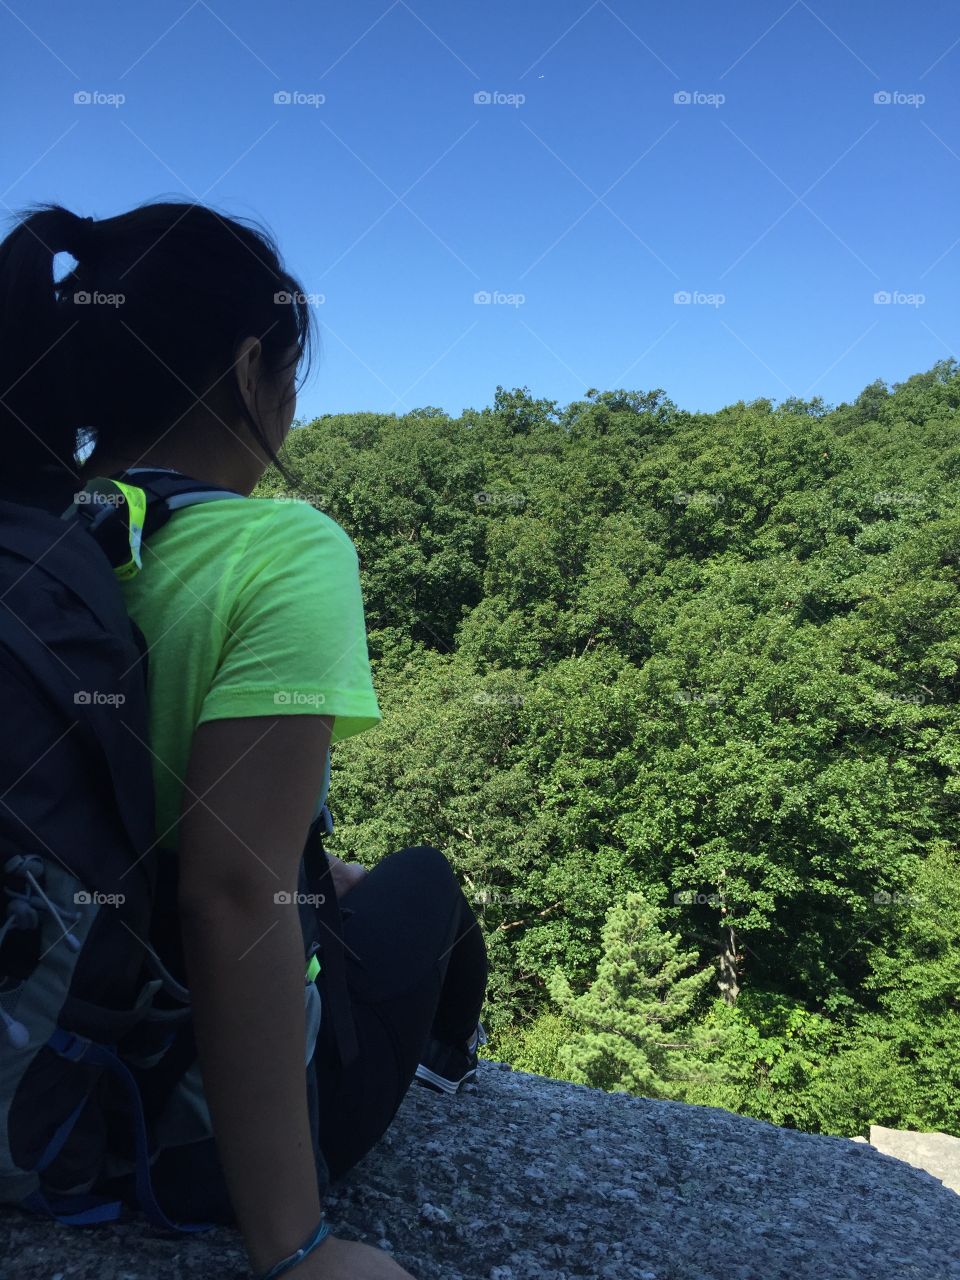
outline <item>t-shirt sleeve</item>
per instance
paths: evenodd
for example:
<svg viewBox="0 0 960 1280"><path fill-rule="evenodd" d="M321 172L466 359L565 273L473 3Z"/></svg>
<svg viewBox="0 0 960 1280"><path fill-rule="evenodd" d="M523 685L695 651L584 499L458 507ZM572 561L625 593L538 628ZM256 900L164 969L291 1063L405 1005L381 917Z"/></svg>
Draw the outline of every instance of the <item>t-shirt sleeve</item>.
<svg viewBox="0 0 960 1280"><path fill-rule="evenodd" d="M304 502L271 503L265 517L252 520L230 569L236 578L226 585L224 598L231 601L220 660L197 723L216 719L262 715L309 714L335 716L331 742L335 743L376 725L382 717L372 682L357 553L349 534L327 515Z"/></svg>

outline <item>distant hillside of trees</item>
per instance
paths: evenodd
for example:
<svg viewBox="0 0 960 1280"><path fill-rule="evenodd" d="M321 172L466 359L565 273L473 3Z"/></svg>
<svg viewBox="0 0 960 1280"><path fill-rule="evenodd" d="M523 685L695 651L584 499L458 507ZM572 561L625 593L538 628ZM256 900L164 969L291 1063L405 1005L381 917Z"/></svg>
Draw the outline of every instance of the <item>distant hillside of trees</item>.
<svg viewBox="0 0 960 1280"><path fill-rule="evenodd" d="M336 748L331 789L335 853L370 866L394 848L427 841L446 851L477 911L491 957L487 1052L521 1068L601 1087L712 1105L811 1131L853 1135L871 1123L960 1133L960 679L960 369L952 359L891 388L875 381L852 403L743 401L708 415L682 411L661 392L592 391L567 406L498 387L493 406L452 419L438 409L325 416L292 432L285 454L308 498L346 528L359 550L372 663L384 724ZM286 492L272 469L256 495Z"/></svg>

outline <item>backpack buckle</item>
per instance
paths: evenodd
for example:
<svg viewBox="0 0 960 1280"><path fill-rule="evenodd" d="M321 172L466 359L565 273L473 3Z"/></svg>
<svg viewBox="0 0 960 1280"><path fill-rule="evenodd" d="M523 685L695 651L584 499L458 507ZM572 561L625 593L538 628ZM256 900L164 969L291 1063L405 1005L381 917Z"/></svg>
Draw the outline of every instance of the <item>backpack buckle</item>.
<svg viewBox="0 0 960 1280"><path fill-rule="evenodd" d="M47 1042L49 1047L61 1057L74 1062L81 1061L85 1056L92 1042L88 1039L71 1032L65 1031L61 1028L56 1028Z"/></svg>

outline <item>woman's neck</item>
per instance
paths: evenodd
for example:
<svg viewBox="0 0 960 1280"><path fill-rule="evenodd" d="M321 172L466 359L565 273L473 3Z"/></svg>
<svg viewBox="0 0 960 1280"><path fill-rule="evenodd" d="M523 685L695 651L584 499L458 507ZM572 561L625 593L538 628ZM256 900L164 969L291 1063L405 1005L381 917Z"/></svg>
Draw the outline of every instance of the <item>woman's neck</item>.
<svg viewBox="0 0 960 1280"><path fill-rule="evenodd" d="M95 475L110 475L137 468L152 467L174 470L204 483L214 484L249 495L259 479L259 475L253 475L253 466L243 467L230 457L213 462L195 456L191 457L171 452L147 452L138 457L120 457L114 454L107 454L102 457L93 456L82 468L83 480L89 479Z"/></svg>

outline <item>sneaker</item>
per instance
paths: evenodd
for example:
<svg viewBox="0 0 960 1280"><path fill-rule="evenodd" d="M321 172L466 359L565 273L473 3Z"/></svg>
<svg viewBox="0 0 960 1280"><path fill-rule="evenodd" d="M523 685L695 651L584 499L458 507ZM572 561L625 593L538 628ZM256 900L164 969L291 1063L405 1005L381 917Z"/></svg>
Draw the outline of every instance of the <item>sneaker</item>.
<svg viewBox="0 0 960 1280"><path fill-rule="evenodd" d="M422 1059L415 1072L415 1079L422 1085L435 1091L450 1094L476 1092L477 1050L479 1045L487 1043L488 1036L480 1022L468 1042L462 1046L451 1045L430 1037L424 1047Z"/></svg>

